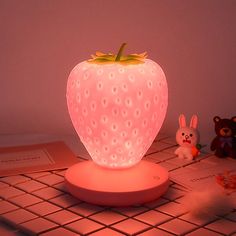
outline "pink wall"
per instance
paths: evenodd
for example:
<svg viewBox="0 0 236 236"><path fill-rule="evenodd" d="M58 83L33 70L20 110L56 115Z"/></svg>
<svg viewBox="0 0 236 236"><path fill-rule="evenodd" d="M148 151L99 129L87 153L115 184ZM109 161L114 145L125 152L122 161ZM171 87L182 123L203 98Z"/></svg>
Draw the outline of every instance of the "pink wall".
<svg viewBox="0 0 236 236"><path fill-rule="evenodd" d="M164 1L152 0L51 0L44 1L38 0L0 0L0 133L25 133L29 132L52 133L74 133L67 110L65 93L68 74L75 64L86 59L97 50L115 52L122 42L128 42L127 52L140 52L147 51L150 58L159 62L166 74L169 85L169 107L163 130L172 136L176 131L178 114L184 112L188 117L196 112L200 118L200 130L203 142L214 135L212 118L216 115L224 117L230 117L236 114L236 100L235 96L236 78L236 66L235 62L236 54L236 1L230 0L169 0Z"/></svg>

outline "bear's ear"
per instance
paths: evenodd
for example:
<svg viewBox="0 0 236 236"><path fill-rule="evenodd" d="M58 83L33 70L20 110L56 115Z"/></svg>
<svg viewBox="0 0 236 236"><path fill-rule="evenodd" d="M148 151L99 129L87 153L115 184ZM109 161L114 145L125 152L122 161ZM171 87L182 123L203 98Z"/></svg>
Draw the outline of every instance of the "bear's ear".
<svg viewBox="0 0 236 236"><path fill-rule="evenodd" d="M232 121L236 123L236 116L235 116L231 118Z"/></svg>
<svg viewBox="0 0 236 236"><path fill-rule="evenodd" d="M213 119L214 122L217 123L222 119L218 116L215 116Z"/></svg>

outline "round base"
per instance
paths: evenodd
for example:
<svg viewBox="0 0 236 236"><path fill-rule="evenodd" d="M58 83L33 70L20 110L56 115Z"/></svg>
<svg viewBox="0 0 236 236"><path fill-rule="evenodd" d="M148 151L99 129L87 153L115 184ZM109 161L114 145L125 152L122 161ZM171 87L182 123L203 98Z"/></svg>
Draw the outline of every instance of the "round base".
<svg viewBox="0 0 236 236"><path fill-rule="evenodd" d="M154 200L158 198L167 191L169 183L169 175L167 170L156 164L146 161L141 161L135 166L125 169L110 169L99 166L92 161L85 161L74 165L67 170L65 174L66 187L72 195L84 201L94 204L110 206L126 206L140 204Z"/></svg>

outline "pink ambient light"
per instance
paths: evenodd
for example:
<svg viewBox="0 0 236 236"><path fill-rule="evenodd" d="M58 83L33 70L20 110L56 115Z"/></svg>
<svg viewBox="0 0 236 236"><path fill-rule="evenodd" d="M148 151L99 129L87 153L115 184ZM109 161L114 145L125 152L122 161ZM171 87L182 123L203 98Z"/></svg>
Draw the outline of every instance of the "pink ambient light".
<svg viewBox="0 0 236 236"><path fill-rule="evenodd" d="M166 113L168 102L168 91L166 79L164 73L159 65L150 59L146 59L146 54L133 54L126 56L120 55L125 45L124 43L117 55L98 53L91 60L82 62L75 66L69 76L67 86L67 101L69 113L74 127L84 145L95 163L101 166L112 168L124 168L133 166L139 162L153 142L161 127Z"/></svg>

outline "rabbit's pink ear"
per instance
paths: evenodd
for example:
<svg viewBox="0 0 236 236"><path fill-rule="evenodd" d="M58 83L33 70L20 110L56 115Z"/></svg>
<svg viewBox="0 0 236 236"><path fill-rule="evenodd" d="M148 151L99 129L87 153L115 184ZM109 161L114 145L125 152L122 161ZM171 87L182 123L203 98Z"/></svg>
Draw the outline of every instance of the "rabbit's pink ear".
<svg viewBox="0 0 236 236"><path fill-rule="evenodd" d="M190 122L190 127L196 129L197 127L198 122L198 118L197 115L193 115Z"/></svg>
<svg viewBox="0 0 236 236"><path fill-rule="evenodd" d="M186 120L184 115L182 113L179 117L179 126L182 127L186 127Z"/></svg>

